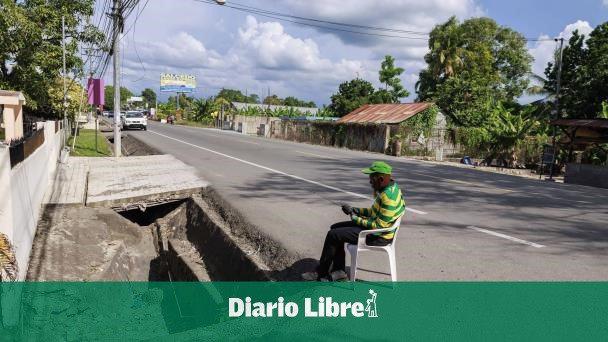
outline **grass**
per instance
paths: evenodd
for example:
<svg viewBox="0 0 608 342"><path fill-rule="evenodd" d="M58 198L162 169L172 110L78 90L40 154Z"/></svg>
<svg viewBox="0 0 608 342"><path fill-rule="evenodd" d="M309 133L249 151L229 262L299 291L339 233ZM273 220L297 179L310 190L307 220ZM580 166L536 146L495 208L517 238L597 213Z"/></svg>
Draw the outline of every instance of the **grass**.
<svg viewBox="0 0 608 342"><path fill-rule="evenodd" d="M95 130L89 129L83 129L79 130L79 134L76 138L76 143L74 148L71 152L72 156L101 157L108 156L112 156L111 150L105 137L98 131L97 138L97 152L95 146ZM73 141L74 137L69 138L69 145L71 148Z"/></svg>
<svg viewBox="0 0 608 342"><path fill-rule="evenodd" d="M211 120L203 121L202 122L187 120L180 120L175 122L175 124L180 125L195 127L211 128L214 127L214 121L212 118Z"/></svg>

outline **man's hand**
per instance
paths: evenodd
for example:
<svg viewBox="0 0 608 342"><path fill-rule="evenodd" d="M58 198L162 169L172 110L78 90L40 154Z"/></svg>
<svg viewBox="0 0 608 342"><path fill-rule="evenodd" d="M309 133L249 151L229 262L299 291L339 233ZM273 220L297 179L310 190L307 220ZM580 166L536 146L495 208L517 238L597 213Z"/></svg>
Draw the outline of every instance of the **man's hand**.
<svg viewBox="0 0 608 342"><path fill-rule="evenodd" d="M354 213L353 208L349 205L345 204L341 207L343 212L347 215L352 215Z"/></svg>

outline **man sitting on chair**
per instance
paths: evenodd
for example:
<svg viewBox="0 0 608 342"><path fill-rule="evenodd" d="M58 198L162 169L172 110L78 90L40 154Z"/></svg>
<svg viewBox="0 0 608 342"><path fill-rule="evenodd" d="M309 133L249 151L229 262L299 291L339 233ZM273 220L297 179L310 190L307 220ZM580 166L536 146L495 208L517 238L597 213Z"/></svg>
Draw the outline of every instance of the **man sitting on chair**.
<svg viewBox="0 0 608 342"><path fill-rule="evenodd" d="M345 214L350 215L351 220L337 223L332 225L326 236L317 272L310 272L302 275L305 280L331 281L344 280L348 277L345 270L345 252L344 243L357 244L359 233L363 230L388 228L395 222L398 217L404 213L405 204L400 187L391 179L392 167L384 162L376 161L368 168L362 170L363 174L369 174L369 181L374 191L375 199L372 208L354 208L348 205L343 205L342 209ZM384 246L392 241L395 232L390 232L371 234L367 236L366 241L367 245Z"/></svg>

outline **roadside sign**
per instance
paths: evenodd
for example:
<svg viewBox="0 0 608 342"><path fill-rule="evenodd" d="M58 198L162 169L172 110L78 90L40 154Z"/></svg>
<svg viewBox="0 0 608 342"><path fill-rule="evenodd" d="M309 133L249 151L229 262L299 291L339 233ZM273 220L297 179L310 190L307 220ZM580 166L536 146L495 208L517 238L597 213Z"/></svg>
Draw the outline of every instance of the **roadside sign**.
<svg viewBox="0 0 608 342"><path fill-rule="evenodd" d="M554 151L553 146L549 145L545 145L544 147L543 154L542 163L545 164L552 164L554 161Z"/></svg>

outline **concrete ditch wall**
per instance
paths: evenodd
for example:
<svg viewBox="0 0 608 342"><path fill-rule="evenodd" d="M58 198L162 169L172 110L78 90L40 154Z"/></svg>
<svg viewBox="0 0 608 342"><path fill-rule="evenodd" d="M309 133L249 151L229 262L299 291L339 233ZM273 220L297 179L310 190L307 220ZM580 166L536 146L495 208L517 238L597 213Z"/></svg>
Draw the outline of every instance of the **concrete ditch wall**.
<svg viewBox="0 0 608 342"><path fill-rule="evenodd" d="M14 247L19 268L18 281L24 280L26 275L28 262L43 202L52 186L57 168L57 163L61 152L62 136L62 130L56 130L55 121L48 121L43 123L44 127L44 143L40 146L25 160L11 168L9 149L0 145L0 232L6 234Z"/></svg>
<svg viewBox="0 0 608 342"><path fill-rule="evenodd" d="M272 123L270 136L271 138L329 146L340 147L344 147L355 150L360 150L374 152L383 153L387 150L390 134L390 126L382 124L369 124L324 122L294 121L276 121Z"/></svg>
<svg viewBox="0 0 608 342"><path fill-rule="evenodd" d="M608 166L601 166L582 164L576 164L572 163L567 165L564 180L565 183L577 184L602 188L608 188Z"/></svg>
<svg viewBox="0 0 608 342"><path fill-rule="evenodd" d="M232 234L228 225L198 194L187 201L166 217L157 221L157 230L161 236L157 238L162 249L159 254L164 255L168 266L175 280L184 281L269 281L267 266L254 252L245 241L241 241Z"/></svg>

